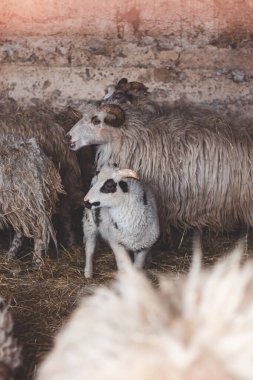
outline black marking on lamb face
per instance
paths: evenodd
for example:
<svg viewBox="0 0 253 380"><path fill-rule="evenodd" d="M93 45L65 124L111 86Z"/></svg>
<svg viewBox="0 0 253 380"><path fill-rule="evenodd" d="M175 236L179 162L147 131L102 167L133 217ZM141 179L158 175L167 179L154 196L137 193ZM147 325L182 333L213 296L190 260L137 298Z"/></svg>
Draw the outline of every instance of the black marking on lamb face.
<svg viewBox="0 0 253 380"><path fill-rule="evenodd" d="M103 185L100 189L101 192L104 193L115 193L117 189L117 185L113 179L108 179Z"/></svg>
<svg viewBox="0 0 253 380"><path fill-rule="evenodd" d="M95 206L99 206L100 204L99 200L98 202L96 202L90 203L89 201L85 201L84 204L85 207L89 209L91 209L93 205L95 208Z"/></svg>
<svg viewBox="0 0 253 380"><path fill-rule="evenodd" d="M112 220L112 223L116 230L117 229L118 230L119 229L117 223Z"/></svg>
<svg viewBox="0 0 253 380"><path fill-rule="evenodd" d="M127 193L128 191L128 184L124 181L120 181L119 184L120 187L124 193Z"/></svg>
<svg viewBox="0 0 253 380"><path fill-rule="evenodd" d="M95 173L95 175L98 175L100 172L98 169Z"/></svg>
<svg viewBox="0 0 253 380"><path fill-rule="evenodd" d="M147 205L147 196L145 190L143 193L143 201L144 205Z"/></svg>
<svg viewBox="0 0 253 380"><path fill-rule="evenodd" d="M95 211L95 223L98 228L99 226L101 221L100 216L100 208L96 208Z"/></svg>

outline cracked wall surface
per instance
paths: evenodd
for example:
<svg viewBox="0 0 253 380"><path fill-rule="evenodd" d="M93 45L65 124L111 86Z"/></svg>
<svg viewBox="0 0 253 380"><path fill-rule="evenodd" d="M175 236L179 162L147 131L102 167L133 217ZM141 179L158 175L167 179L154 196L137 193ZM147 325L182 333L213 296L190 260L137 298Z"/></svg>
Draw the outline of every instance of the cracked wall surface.
<svg viewBox="0 0 253 380"><path fill-rule="evenodd" d="M156 1L132 0L127 1L69 0L1 0L0 7L0 86L1 96L7 96L15 99L21 103L36 103L49 101L54 105L74 104L78 107L90 99L97 99L102 97L105 86L123 77L144 82L161 99L175 100L185 98L191 101L210 105L227 112L251 115L253 99L253 0L204 1L196 0L160 0Z"/></svg>

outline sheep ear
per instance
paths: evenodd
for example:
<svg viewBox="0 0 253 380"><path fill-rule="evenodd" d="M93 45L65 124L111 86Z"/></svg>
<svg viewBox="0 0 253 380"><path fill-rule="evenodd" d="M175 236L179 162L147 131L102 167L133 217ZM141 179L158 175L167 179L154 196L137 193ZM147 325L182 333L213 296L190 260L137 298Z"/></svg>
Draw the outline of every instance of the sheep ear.
<svg viewBox="0 0 253 380"><path fill-rule="evenodd" d="M130 169L119 169L115 171L117 172L117 174L123 178L133 178L139 180L140 178L138 173Z"/></svg>
<svg viewBox="0 0 253 380"><path fill-rule="evenodd" d="M128 79L123 77L124 78L121 78L117 84L118 87L121 87L123 84L123 86L128 83Z"/></svg>
<svg viewBox="0 0 253 380"><path fill-rule="evenodd" d="M80 119L83 117L82 113L78 110L75 109L70 106L68 108L71 113L75 116Z"/></svg>

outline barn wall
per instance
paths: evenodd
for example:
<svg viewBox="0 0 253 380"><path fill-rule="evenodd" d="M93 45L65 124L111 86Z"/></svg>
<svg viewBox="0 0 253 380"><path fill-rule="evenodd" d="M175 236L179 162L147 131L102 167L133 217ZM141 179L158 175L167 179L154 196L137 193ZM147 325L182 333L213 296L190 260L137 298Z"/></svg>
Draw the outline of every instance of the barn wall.
<svg viewBox="0 0 253 380"><path fill-rule="evenodd" d="M190 100L203 103L234 112L252 113L253 93L252 83L253 75L253 0L127 0L0 0L0 85L2 96L10 96L22 103L33 103L49 100L53 104L64 105L70 102L80 105L88 99L101 98L105 86L124 76L134 80L142 81L161 98L173 100L186 97Z"/></svg>

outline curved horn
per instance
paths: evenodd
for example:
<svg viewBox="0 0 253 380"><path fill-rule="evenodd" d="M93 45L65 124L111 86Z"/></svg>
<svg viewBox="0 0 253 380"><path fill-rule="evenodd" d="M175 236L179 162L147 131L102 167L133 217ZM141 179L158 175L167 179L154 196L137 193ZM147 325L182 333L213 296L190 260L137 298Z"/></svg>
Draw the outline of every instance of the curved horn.
<svg viewBox="0 0 253 380"><path fill-rule="evenodd" d="M101 107L101 110L107 113L107 115L104 120L106 123L114 127L120 127L125 121L125 114L123 110L120 106L113 104L108 104Z"/></svg>
<svg viewBox="0 0 253 380"><path fill-rule="evenodd" d="M116 169L116 173L122 177L125 178L133 178L139 180L140 178L137 172L134 171L130 169Z"/></svg>

